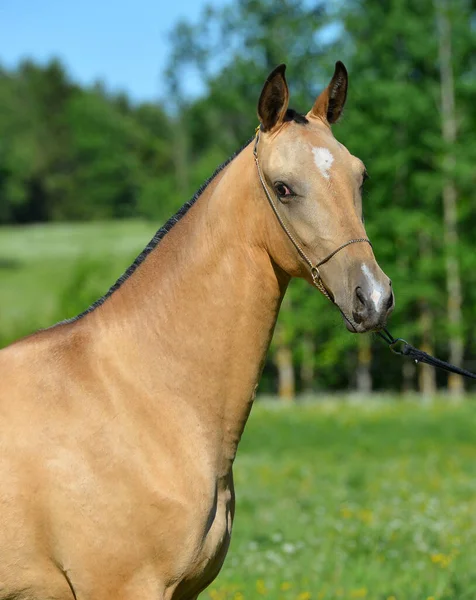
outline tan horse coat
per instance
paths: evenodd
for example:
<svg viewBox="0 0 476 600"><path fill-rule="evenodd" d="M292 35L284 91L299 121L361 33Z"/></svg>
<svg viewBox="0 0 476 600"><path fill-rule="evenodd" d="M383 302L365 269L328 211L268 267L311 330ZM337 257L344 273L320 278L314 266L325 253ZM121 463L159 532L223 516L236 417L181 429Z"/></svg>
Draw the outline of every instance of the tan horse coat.
<svg viewBox="0 0 476 600"><path fill-rule="evenodd" d="M0 352L0 600L132 599L191 600L214 579L221 566L229 545L234 508L232 464L251 406L283 295L291 275L309 276L267 205L257 177L250 144L212 180L200 197L124 283L103 304L81 318L32 335ZM264 140L263 149L288 135L313 137L315 142L324 145L332 135L326 122L310 116L308 125L279 121ZM325 271L327 284L337 298L338 271L362 260L379 275L370 246L357 244ZM360 217L340 218L339 235L363 233ZM323 254L333 242L330 235L318 249Z"/></svg>

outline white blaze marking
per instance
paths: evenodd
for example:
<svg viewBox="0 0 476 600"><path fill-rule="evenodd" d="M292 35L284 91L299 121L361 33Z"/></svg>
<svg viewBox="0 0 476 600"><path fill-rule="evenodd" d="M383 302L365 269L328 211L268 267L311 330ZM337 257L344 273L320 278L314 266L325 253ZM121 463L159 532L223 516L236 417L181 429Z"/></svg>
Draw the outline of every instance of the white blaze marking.
<svg viewBox="0 0 476 600"><path fill-rule="evenodd" d="M312 150L314 156L314 160L316 165L326 179L330 179L330 170L334 160L332 153L326 148L322 147L313 147Z"/></svg>
<svg viewBox="0 0 476 600"><path fill-rule="evenodd" d="M381 296L382 295L380 291L374 290L370 296L375 305L377 306Z"/></svg>
<svg viewBox="0 0 476 600"><path fill-rule="evenodd" d="M381 298L382 298L384 290L383 285L379 284L375 278L366 264L362 264L361 269L364 274L369 281L373 290L370 297L373 302L375 306L376 310L378 310L378 306Z"/></svg>

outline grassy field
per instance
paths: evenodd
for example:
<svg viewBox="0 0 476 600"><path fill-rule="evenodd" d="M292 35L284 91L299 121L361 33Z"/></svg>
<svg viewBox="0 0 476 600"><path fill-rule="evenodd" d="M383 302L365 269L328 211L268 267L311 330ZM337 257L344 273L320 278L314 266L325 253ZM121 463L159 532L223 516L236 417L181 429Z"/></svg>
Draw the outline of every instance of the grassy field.
<svg viewBox="0 0 476 600"><path fill-rule="evenodd" d="M286 408L276 403L255 406L243 439L236 464L237 512L231 548L221 575L203 597L213 600L266 598L288 600L348 599L389 600L475 600L476 592L476 408L470 400L458 405L439 402L425 407L416 402L378 401L356 404L329 401L317 404Z"/></svg>
<svg viewBox="0 0 476 600"><path fill-rule="evenodd" d="M138 221L117 221L85 224L54 224L20 227L0 227L0 346L7 343L15 338L79 313L93 301L106 292L148 242L157 228L150 223Z"/></svg>

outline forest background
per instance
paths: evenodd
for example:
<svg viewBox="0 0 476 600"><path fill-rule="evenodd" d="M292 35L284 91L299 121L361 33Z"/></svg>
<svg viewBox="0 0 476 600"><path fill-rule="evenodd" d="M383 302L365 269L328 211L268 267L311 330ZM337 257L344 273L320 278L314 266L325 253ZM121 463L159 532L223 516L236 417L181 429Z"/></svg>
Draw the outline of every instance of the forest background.
<svg viewBox="0 0 476 600"><path fill-rule="evenodd" d="M370 178L364 189L365 224L380 264L393 280L397 305L391 320L392 332L437 355L469 369L476 370L476 241L473 233L476 225L476 1L472 0L346 0L341 2L237 0L221 6L205 6L198 21L179 21L171 32L169 63L162 66L165 84L158 102L139 103L123 93L111 93L101 81L89 87L74 81L59 57L44 64L27 59L11 69L0 65L0 344L78 313L104 293L158 229L198 188L218 166L251 137L257 124L256 105L266 74L279 63L287 62L293 108L305 113L331 77L335 60L343 60L351 76L345 117L334 129L335 136L366 163ZM260 391L287 398L322 391L350 390L364 395L376 390L431 396L438 392L463 393L463 381L395 357L373 335L353 336L346 331L338 315L314 289L296 280L287 293L263 375ZM201 81L202 93L190 97L186 84L191 73Z"/></svg>

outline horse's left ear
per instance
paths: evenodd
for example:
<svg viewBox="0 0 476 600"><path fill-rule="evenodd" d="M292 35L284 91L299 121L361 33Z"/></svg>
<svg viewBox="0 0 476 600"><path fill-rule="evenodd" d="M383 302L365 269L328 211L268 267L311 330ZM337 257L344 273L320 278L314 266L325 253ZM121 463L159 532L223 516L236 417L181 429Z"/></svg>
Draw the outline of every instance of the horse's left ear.
<svg viewBox="0 0 476 600"><path fill-rule="evenodd" d="M261 125L262 131L270 131L283 122L288 107L289 97L289 92L285 77L286 64L281 64L272 71L268 77L262 90L258 104L258 115Z"/></svg>
<svg viewBox="0 0 476 600"><path fill-rule="evenodd" d="M348 85L348 74L343 62L337 61L335 67L335 71L331 81L328 86L317 98L309 114L310 115L321 119L329 124L335 123L341 116L346 100Z"/></svg>

